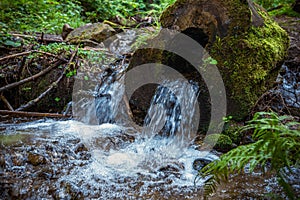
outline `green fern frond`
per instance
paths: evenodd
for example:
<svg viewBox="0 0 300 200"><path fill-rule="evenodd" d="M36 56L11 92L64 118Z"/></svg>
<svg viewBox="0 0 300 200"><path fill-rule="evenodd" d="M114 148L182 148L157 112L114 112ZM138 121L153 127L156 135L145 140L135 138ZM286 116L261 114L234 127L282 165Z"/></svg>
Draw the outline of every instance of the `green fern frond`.
<svg viewBox="0 0 300 200"><path fill-rule="evenodd" d="M222 155L219 160L217 160L209 164L200 170L198 176L203 177L209 177L205 183L204 192L206 197L210 194L216 191L217 184L220 184L221 181L227 181L228 175L236 172L240 173L248 164L250 172L259 166L265 167L267 163L271 163L271 171L275 171L277 174L279 184L283 187L286 194L291 200L293 196L292 187L285 181L286 173L283 173L283 169L290 171L292 166L299 166L300 160L300 123L293 121L290 116L278 116L276 113L260 112L255 114L252 120L248 122L248 124L240 129L240 132L252 130L254 131L252 137L256 142L246 145L240 146Z"/></svg>

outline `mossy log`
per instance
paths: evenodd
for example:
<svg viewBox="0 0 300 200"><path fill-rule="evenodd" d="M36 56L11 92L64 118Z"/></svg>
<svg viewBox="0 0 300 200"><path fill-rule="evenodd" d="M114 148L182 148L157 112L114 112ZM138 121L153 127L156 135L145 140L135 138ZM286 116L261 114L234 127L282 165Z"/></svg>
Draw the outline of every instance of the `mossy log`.
<svg viewBox="0 0 300 200"><path fill-rule="evenodd" d="M227 100L227 115L231 115L236 119L242 119L248 116L250 110L261 95L273 86L279 71L281 65L286 55L289 44L289 39L287 33L268 15L264 9L248 0L178 0L164 11L160 19L163 28L175 30L185 34L195 40L205 48L211 57L218 61L217 67L223 79L226 90ZM183 74L186 78L198 81L201 87L205 87L200 76L195 71L191 70L188 63L177 56L155 49L143 49L135 51L129 69L145 63L162 63L166 65L171 66ZM204 102L204 105L200 106L201 112L200 116L208 116L209 97L202 102L200 98L200 104ZM145 100L145 88L143 88L141 99ZM133 97L136 103L139 95L135 94Z"/></svg>

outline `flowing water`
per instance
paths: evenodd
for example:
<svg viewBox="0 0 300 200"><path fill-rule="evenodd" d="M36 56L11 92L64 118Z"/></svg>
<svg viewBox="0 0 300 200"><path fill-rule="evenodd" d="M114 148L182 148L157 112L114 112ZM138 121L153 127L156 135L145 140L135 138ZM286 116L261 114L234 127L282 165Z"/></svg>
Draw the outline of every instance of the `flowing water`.
<svg viewBox="0 0 300 200"><path fill-rule="evenodd" d="M218 158L213 153L196 151L190 144L192 140L183 140L180 131L171 137L154 133L149 134L149 130L140 132L132 128L110 123L103 123L99 125L90 125L72 120L63 121L43 120L17 125L6 125L2 127L1 135L7 138L2 138L1 148L3 152L1 159L2 177L7 179L1 183L4 190L2 198L14 197L23 198L53 198L66 199L89 198L112 199L134 199L138 198L151 199L157 199L174 197L181 198L197 198L201 185L201 181L194 187L194 180L197 172L193 167L193 161L197 158L204 158L208 160L213 160ZM103 108L110 117L97 115L100 122L109 122L114 121L113 114L109 111L115 104L110 102L113 98L105 98L107 107ZM178 114L170 112L168 119L172 125L177 123L179 117L171 117ZM160 91L157 98L163 98L159 95L165 94ZM158 102L154 99L153 104ZM175 134L174 128L171 133ZM177 112L178 108L172 110ZM181 138L179 143L177 138Z"/></svg>
<svg viewBox="0 0 300 200"><path fill-rule="evenodd" d="M219 157L214 152L200 151L193 145L198 123L193 122L198 116L195 107L197 103L198 88L196 84L180 80L163 82L157 89L145 120L144 127L139 127L130 120L124 97L124 85L121 74L126 70L126 65L122 63L118 66L102 67L100 73L89 75L89 84L84 83L86 75L78 73L79 81L75 82L75 91L73 97L73 113L76 119L63 121L45 120L16 124L0 124L0 147L1 151L0 158L0 199L202 199L202 186L205 180L200 178L195 186L194 182L198 167ZM271 181L263 188L268 188L275 181ZM197 166L194 162L195 160L200 161Z"/></svg>
<svg viewBox="0 0 300 200"><path fill-rule="evenodd" d="M123 118L117 116L126 114L122 105L123 87L121 82L114 82L116 73L112 71L105 71L101 77L101 84L98 84L88 97L79 98L75 112L79 111L81 121L71 120L62 121L44 120L21 124L3 125L1 133L2 139L1 176L6 180L1 183L3 190L2 198L48 198L71 199L85 198L110 199L166 199L170 197L195 199L199 197L204 179L200 179L195 186L194 181L198 171L193 166L193 162L197 159L208 161L219 159L216 155L209 152L196 150L192 144L196 127L191 126L197 98L192 94L197 93L197 86L179 80L162 84L157 90L146 118L144 128L137 129L126 125ZM78 110L85 109L84 115ZM183 114L188 112L189 116Z"/></svg>

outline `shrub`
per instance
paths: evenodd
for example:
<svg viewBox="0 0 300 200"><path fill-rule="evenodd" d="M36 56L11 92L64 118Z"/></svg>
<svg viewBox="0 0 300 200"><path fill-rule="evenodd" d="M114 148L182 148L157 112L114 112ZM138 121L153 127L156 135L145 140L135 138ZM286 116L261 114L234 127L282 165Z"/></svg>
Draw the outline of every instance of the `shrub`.
<svg viewBox="0 0 300 200"><path fill-rule="evenodd" d="M0 4L0 19L3 27L9 27L10 30L17 31L23 31L53 33L60 33L62 28L63 24L68 23L73 27L77 27L84 23L80 16L81 8L76 0L71 1L63 0L60 1L56 0L37 0L33 1L21 0L12 1L8 0L2 0Z"/></svg>
<svg viewBox="0 0 300 200"><path fill-rule="evenodd" d="M214 161L199 171L199 176L211 176L205 184L205 191L206 195L212 192L216 189L216 185L222 181L227 180L230 173L238 172L239 173L243 170L245 166L249 164L251 172L258 166L267 167L267 163L270 162L270 170L276 172L279 184L283 187L286 194L290 199L294 199L294 195L292 187L285 181L288 173L292 173L292 167L299 167L300 161L300 123L292 121L291 117L285 116L279 116L274 113L258 112L248 124L240 130L243 131L253 130L253 134L252 136L255 142L247 145L240 146L221 156L219 160Z"/></svg>

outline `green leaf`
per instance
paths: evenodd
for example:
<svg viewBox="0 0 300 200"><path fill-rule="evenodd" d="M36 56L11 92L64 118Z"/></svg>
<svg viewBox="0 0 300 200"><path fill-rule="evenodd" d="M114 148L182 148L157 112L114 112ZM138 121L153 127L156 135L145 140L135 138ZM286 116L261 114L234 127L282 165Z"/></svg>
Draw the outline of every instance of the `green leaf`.
<svg viewBox="0 0 300 200"><path fill-rule="evenodd" d="M214 65L218 64L217 60L216 60L212 58L211 59L209 63L213 65Z"/></svg>
<svg viewBox="0 0 300 200"><path fill-rule="evenodd" d="M6 40L6 42L5 40L3 44L7 46L17 47L21 46L21 43L12 41L13 40Z"/></svg>

